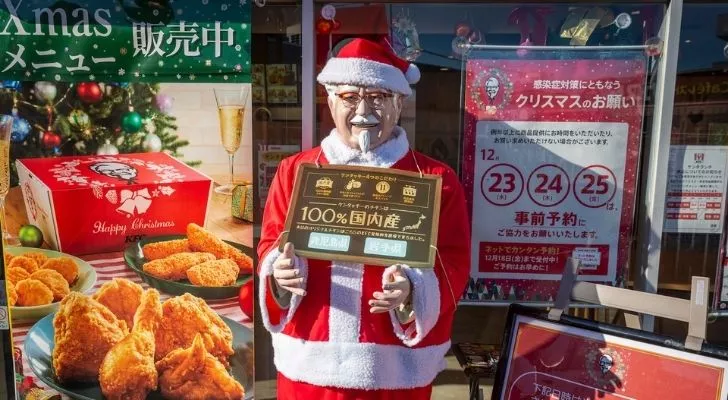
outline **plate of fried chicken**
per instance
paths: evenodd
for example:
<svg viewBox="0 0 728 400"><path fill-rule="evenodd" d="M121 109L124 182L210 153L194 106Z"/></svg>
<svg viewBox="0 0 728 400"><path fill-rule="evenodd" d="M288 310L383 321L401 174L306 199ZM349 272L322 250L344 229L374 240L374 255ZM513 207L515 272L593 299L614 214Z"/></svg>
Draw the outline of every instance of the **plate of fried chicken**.
<svg viewBox="0 0 728 400"><path fill-rule="evenodd" d="M106 299L73 292L62 301L57 312L38 321L28 332L25 342L25 352L32 370L39 379L54 389L76 399L152 399L185 400L199 399L238 400L253 398L252 331L240 324L218 314L203 300L190 294L181 295L162 301L159 292L153 288L143 290L139 285L124 279L116 279L108 284ZM123 304L119 301L112 301L114 297L124 298ZM127 322L133 308L131 323Z"/></svg>
<svg viewBox="0 0 728 400"><path fill-rule="evenodd" d="M206 299L219 299L237 297L241 286L252 277L253 269L252 248L236 243L221 240L212 233L197 224L192 223L187 226L186 235L175 235L146 238L128 247L124 255L127 265L139 275L141 279L152 287L168 294L176 295L187 293Z"/></svg>

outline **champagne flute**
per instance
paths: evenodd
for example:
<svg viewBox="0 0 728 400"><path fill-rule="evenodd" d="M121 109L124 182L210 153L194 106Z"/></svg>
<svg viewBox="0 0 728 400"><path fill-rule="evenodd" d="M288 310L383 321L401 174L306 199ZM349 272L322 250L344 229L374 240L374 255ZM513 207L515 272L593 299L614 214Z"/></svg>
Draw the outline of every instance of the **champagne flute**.
<svg viewBox="0 0 728 400"><path fill-rule="evenodd" d="M5 222L5 201L10 188L10 139L13 123L13 117L8 115L0 115L0 224L2 228L2 240L5 245L12 245L17 244L17 237L11 234L7 230L7 225Z"/></svg>
<svg viewBox="0 0 728 400"><path fill-rule="evenodd" d="M245 109L249 91L245 86L241 86L239 90L225 89L214 89L218 110L218 115L220 123L220 130L222 143L229 156L229 167L230 171L229 184L218 186L215 190L219 194L231 195L235 186L234 181L234 154L240 148L245 117Z"/></svg>

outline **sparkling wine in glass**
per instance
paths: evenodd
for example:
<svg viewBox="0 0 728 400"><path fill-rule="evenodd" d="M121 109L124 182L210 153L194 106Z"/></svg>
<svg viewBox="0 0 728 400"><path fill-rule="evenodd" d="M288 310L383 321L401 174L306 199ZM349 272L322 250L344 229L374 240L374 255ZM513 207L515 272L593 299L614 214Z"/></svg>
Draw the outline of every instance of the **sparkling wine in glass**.
<svg viewBox="0 0 728 400"><path fill-rule="evenodd" d="M240 148L241 143L245 118L245 111L249 89L242 85L239 89L215 89L215 94L218 110L218 118L220 122L220 131L222 144L229 156L229 163L230 175L228 184L219 186L214 190L218 193L232 195L234 187L234 154Z"/></svg>
<svg viewBox="0 0 728 400"><path fill-rule="evenodd" d="M2 239L5 245L14 245L18 244L18 240L17 236L10 234L7 230L7 225L5 222L5 201L10 188L10 138L12 130L13 120L12 116L6 115L0 115L0 219L0 225L2 225Z"/></svg>

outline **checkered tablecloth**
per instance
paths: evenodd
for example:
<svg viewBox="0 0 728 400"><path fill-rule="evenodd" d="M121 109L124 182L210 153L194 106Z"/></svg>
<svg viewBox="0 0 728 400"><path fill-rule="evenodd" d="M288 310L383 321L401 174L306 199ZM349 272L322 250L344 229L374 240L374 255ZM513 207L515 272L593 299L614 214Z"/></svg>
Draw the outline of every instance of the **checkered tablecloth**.
<svg viewBox="0 0 728 400"><path fill-rule="evenodd" d="M123 253L111 253L102 255L78 257L88 262L96 270L97 280L94 286L87 294L95 293L103 284L116 278L125 278L139 284L145 289L149 288L134 271L127 266L123 257ZM23 375L33 377L36 385L45 389L49 388L32 373L24 348L24 343L28 332L37 321L19 321L13 320L12 327L13 340L14 346L19 347L23 353ZM207 300L208 305L219 314L252 329L253 321L240 310L237 297L219 300ZM160 292L162 301L174 296Z"/></svg>

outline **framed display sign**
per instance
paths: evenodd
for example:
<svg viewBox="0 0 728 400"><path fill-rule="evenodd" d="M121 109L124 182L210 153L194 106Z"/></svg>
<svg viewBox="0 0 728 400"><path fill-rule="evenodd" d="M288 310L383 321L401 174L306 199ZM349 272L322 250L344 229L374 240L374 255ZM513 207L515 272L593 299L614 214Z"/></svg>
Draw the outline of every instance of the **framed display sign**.
<svg viewBox="0 0 728 400"><path fill-rule="evenodd" d="M281 246L287 242L293 243L297 253L304 256L318 259L357 262L375 265L389 265L402 263L415 267L432 267L434 263L440 205L441 177L390 169L344 166L329 166L321 167L314 164L302 164L298 170Z"/></svg>
<svg viewBox="0 0 728 400"><path fill-rule="evenodd" d="M728 350L704 344L700 352L687 351L679 341L650 333L564 316L558 322L549 320L545 313L513 304L510 309L506 330L506 334L493 392L493 399L612 399L678 399L713 400L726 399L728 395Z"/></svg>

